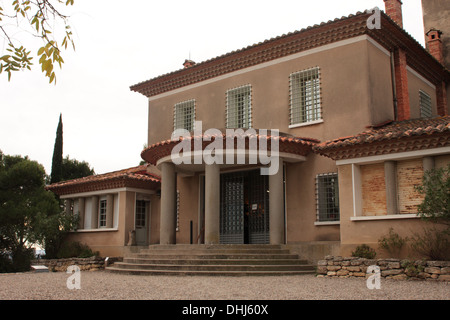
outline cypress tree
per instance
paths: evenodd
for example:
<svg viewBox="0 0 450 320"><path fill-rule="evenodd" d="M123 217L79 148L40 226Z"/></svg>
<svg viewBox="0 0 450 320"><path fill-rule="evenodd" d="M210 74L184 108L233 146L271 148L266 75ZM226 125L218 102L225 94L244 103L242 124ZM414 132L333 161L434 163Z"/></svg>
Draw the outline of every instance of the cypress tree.
<svg viewBox="0 0 450 320"><path fill-rule="evenodd" d="M63 150L63 133L62 114L60 114L59 122L57 129L53 155L52 164L51 179L50 183L54 183L58 182L62 180L62 172Z"/></svg>

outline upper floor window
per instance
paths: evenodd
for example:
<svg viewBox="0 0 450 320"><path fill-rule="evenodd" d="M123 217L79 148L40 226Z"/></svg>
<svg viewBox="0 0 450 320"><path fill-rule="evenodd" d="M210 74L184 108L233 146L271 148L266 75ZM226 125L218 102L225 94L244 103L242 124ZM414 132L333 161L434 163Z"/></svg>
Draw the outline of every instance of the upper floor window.
<svg viewBox="0 0 450 320"><path fill-rule="evenodd" d="M227 90L226 101L227 106L226 113L226 128L251 128L251 86L249 85L244 86L233 89Z"/></svg>
<svg viewBox="0 0 450 320"><path fill-rule="evenodd" d="M317 214L317 221L321 222L326 221L339 221L340 217L339 202L338 173L329 173L327 174L320 174L316 176L316 192Z"/></svg>
<svg viewBox="0 0 450 320"><path fill-rule="evenodd" d="M421 90L419 90L419 94L420 112L420 117L423 118L427 118L432 117L432 113L431 98L428 94Z"/></svg>
<svg viewBox="0 0 450 320"><path fill-rule="evenodd" d="M194 131L195 111L195 100L190 100L175 104L174 109L174 130L179 129L184 129L188 131Z"/></svg>
<svg viewBox="0 0 450 320"><path fill-rule="evenodd" d="M320 78L320 71L318 67L317 67L291 74L290 77L290 125L294 125L319 120L322 118L321 105Z"/></svg>

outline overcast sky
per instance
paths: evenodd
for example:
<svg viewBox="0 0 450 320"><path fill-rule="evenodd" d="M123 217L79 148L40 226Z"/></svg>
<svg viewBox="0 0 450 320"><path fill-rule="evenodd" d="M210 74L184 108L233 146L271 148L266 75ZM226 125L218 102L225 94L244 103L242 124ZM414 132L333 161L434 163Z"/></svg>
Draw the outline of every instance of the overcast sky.
<svg viewBox="0 0 450 320"><path fill-rule="evenodd" d="M132 85L181 68L184 60L190 57L193 61L199 62L293 31L376 7L384 10L384 0L319 0L311 1L289 0L267 1L263 0L191 1L167 0L163 1L143 0L118 1L114 0L75 0L75 5L66 12L71 16L70 23L73 29L76 49L63 52L65 63L61 70L57 68L57 85L49 84L37 65L30 71L13 74L11 82L6 81L6 74L0 74L0 149L6 154L27 156L43 165L50 175L54 143L59 116L62 112L64 131L64 156L88 162L98 174L136 166L141 160L140 155L147 138L147 98L128 89ZM424 46L421 0L403 0L404 29ZM4 41L0 37L0 56L4 54Z"/></svg>

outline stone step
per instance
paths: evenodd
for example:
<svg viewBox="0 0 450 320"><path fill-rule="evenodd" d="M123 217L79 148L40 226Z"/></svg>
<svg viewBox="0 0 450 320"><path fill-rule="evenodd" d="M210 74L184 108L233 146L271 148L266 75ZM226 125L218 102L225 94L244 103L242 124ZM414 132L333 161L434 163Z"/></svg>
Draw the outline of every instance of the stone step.
<svg viewBox="0 0 450 320"><path fill-rule="evenodd" d="M212 265L216 264L231 265L252 265L250 264L259 265L290 265L288 264L296 265L307 264L307 260L293 259L237 259L230 259L232 258L224 259L192 259L192 257L183 258L175 257L172 259L160 259L150 258L132 257L128 257L123 259L124 263L151 264L179 264L183 265L188 264L199 264Z"/></svg>
<svg viewBox="0 0 450 320"><path fill-rule="evenodd" d="M245 272L258 271L281 271L279 272L288 271L311 271L312 265L217 265L194 265L184 264L186 265L168 264L164 265L158 264L149 264L127 263L119 262L114 264L114 268L118 269L133 270L159 270L182 271L241 271Z"/></svg>
<svg viewBox="0 0 450 320"><path fill-rule="evenodd" d="M152 245L145 249L124 258L122 262L117 262L105 269L110 272L118 272L130 274L199 275L280 275L314 273L316 268L305 260L301 259L295 254L291 254L289 250L279 245Z"/></svg>
<svg viewBox="0 0 450 320"><path fill-rule="evenodd" d="M175 270L177 271L169 270L154 270L132 269L122 269L113 267L109 267L106 269L110 272L133 275L156 275L179 276L279 276L300 275L311 274L315 272L311 270L291 271L286 271L280 272L279 270L275 271L185 271Z"/></svg>
<svg viewBox="0 0 450 320"><path fill-rule="evenodd" d="M258 244L216 244L212 245L202 244L171 244L165 245L158 244L154 245L149 245L147 249L158 250L177 250L177 249L197 251L201 249L283 249L282 245Z"/></svg>
<svg viewBox="0 0 450 320"><path fill-rule="evenodd" d="M160 259L196 259L194 260L203 259L298 259L298 256L294 254L257 254L239 253L217 254L191 253L192 254L183 253L185 254L167 253L163 253L159 254L155 253L138 253L129 257L137 258Z"/></svg>
<svg viewBox="0 0 450 320"><path fill-rule="evenodd" d="M196 250L190 249L144 249L140 250L140 253L145 254L177 254L181 255L192 254L249 254L289 254L290 251L287 249L244 249L235 248L221 249L220 248L214 249L213 248L207 249L203 249L201 248Z"/></svg>

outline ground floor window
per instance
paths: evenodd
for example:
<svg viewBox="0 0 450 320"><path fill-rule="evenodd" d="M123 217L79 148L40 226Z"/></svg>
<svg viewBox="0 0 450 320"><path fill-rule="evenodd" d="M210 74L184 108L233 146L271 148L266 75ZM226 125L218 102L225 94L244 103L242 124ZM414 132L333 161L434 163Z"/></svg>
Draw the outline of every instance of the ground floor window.
<svg viewBox="0 0 450 320"><path fill-rule="evenodd" d="M136 203L136 214L135 221L136 227L145 227L146 225L146 201L142 200L137 200Z"/></svg>
<svg viewBox="0 0 450 320"><path fill-rule="evenodd" d="M106 227L106 218L107 204L107 200L100 200L99 205L99 227Z"/></svg>
<svg viewBox="0 0 450 320"><path fill-rule="evenodd" d="M339 221L339 198L338 177L338 173L329 173L325 174L320 174L316 176L316 193L317 215L317 221L321 222L330 221Z"/></svg>

